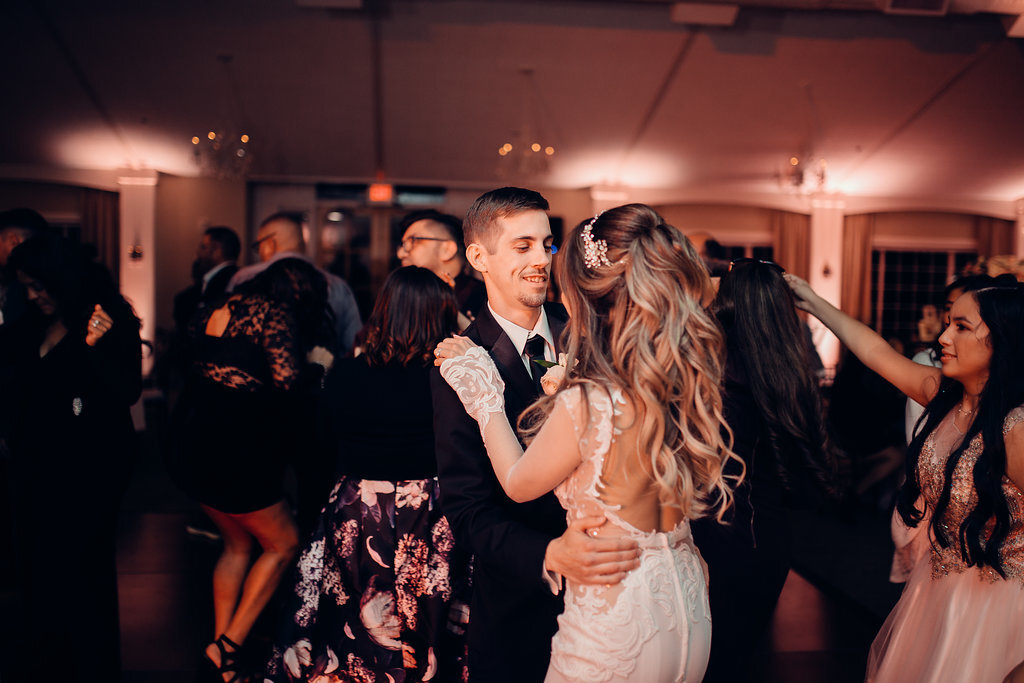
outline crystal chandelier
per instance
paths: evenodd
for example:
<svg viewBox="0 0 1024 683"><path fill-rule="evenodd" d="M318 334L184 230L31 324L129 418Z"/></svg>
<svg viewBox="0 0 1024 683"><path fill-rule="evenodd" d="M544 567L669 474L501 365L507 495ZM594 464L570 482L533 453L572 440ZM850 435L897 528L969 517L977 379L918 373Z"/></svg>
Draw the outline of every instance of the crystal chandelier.
<svg viewBox="0 0 1024 683"><path fill-rule="evenodd" d="M549 133L542 129L540 117L538 111L540 100L533 77L533 69L524 68L520 71L524 81L524 111L521 125L498 149L499 160L497 169L499 178L510 180L535 178L548 172L550 158L556 153Z"/></svg>
<svg viewBox="0 0 1024 683"><path fill-rule="evenodd" d="M231 128L222 128L218 130L211 130L203 136L193 136L192 140L194 160L202 176L221 178L219 179L245 177L251 165L252 157L250 149L251 139L248 134L238 132Z"/></svg>
<svg viewBox="0 0 1024 683"><path fill-rule="evenodd" d="M244 123L246 119L238 90L231 69L232 55L225 53L217 54L217 60L222 66L230 97L231 113L222 117L223 123L201 135L196 135L191 138L194 161L201 175L221 179L246 177L252 163L252 138Z"/></svg>

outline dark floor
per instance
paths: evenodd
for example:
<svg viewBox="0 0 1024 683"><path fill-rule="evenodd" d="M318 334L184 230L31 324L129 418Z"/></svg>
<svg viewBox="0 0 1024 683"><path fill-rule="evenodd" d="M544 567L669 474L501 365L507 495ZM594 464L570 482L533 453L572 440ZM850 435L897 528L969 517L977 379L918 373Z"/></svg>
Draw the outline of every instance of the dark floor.
<svg viewBox="0 0 1024 683"><path fill-rule="evenodd" d="M831 517L796 516L797 563L786 584L773 623L770 641L753 683L853 683L863 680L864 662L871 639L899 594L899 587L887 583L889 552L887 514L864 508L844 522ZM165 475L156 448L146 448L126 498L120 526L118 559L124 683L191 683L200 652L211 636L212 622L209 579L218 550L217 544L188 535L185 526L203 518L196 508L176 491ZM0 591L0 635L18 627L3 615L10 614L11 594ZM153 428L148 436L150 443L159 442L161 435ZM272 630L272 624L262 623L256 629Z"/></svg>

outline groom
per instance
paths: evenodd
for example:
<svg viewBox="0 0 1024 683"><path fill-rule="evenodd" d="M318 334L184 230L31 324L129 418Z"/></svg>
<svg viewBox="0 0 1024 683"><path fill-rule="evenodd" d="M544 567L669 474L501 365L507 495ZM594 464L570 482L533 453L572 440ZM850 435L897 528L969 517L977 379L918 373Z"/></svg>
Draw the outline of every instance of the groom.
<svg viewBox="0 0 1024 683"><path fill-rule="evenodd" d="M474 553L473 593L468 630L469 672L472 683L542 681L547 670L551 642L563 604L558 590L563 576L580 583L611 584L637 565L637 547L632 541L589 537L586 531L603 523L603 517L579 520L566 528L565 513L552 492L528 503L515 503L506 497L495 477L476 423L466 412L455 393L435 370L432 374L435 440L442 508L459 543ZM505 410L512 425L538 395L539 376L545 370L530 358L556 361L560 336L568 318L560 304L545 303L550 274L552 238L547 214L548 202L536 191L507 187L487 192L474 202L464 220L467 261L483 275L488 301L464 334L491 354L505 383Z"/></svg>

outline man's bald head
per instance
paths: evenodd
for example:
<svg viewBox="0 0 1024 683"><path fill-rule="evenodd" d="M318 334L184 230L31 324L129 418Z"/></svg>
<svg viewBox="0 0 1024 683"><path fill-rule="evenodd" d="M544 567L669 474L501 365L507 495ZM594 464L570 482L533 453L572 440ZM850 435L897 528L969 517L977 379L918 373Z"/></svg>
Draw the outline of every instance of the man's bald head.
<svg viewBox="0 0 1024 683"><path fill-rule="evenodd" d="M265 262L278 253L285 252L303 252L305 247L301 223L300 219L293 214L285 213L278 213L269 217L262 222L257 233L257 245L260 260Z"/></svg>

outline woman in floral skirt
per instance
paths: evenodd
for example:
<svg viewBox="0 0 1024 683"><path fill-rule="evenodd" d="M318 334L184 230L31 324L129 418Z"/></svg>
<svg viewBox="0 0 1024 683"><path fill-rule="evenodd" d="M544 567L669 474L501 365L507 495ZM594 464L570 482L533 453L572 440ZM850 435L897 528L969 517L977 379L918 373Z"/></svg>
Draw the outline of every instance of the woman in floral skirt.
<svg viewBox="0 0 1024 683"><path fill-rule="evenodd" d="M322 440L336 454L340 475L309 543L300 557L287 624L275 647L265 676L275 683L298 681L352 681L389 683L462 680L464 669L464 646L461 634L467 613L468 561L455 548L451 531L438 506L429 370L435 345L456 330L457 309L452 289L428 270L412 266L398 269L387 279L366 328L364 351L359 356L338 362L327 379Z"/></svg>

